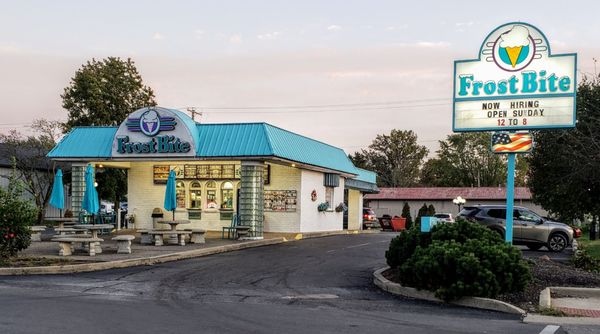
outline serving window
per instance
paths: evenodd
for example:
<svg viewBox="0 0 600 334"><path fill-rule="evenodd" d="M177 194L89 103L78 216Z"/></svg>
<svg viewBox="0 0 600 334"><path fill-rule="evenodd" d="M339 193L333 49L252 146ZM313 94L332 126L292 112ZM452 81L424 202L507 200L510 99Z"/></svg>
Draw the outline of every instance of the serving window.
<svg viewBox="0 0 600 334"><path fill-rule="evenodd" d="M234 190L233 183L228 181L227 182L223 182L221 186L221 209L233 209L233 202Z"/></svg>
<svg viewBox="0 0 600 334"><path fill-rule="evenodd" d="M177 181L176 184L176 195L177 207L180 208L185 208L185 185L183 181Z"/></svg>
<svg viewBox="0 0 600 334"><path fill-rule="evenodd" d="M189 197L189 208L192 209L201 209L202 207L202 188L200 182L196 181L192 181L190 184Z"/></svg>

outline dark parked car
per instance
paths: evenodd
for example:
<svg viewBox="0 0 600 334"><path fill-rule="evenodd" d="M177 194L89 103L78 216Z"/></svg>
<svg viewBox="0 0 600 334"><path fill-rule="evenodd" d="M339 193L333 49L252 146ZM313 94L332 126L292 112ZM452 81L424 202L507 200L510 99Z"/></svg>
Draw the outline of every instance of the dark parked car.
<svg viewBox="0 0 600 334"><path fill-rule="evenodd" d="M374 227L380 227L380 226L375 213L371 208L365 207L363 209L363 229L366 229Z"/></svg>
<svg viewBox="0 0 600 334"><path fill-rule="evenodd" d="M556 252L560 252L573 243L574 230L568 225L546 219L526 208L522 207L514 207L513 216L513 244L525 245L532 250L538 250L544 245L551 251ZM506 206L502 205L480 205L464 207L457 217L461 217L473 222L476 222L497 232L504 238L506 230Z"/></svg>

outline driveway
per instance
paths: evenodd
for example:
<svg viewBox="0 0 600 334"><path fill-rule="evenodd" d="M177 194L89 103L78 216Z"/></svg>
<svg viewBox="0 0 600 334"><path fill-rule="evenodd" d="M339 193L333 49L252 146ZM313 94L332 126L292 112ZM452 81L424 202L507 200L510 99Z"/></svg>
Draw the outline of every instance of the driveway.
<svg viewBox="0 0 600 334"><path fill-rule="evenodd" d="M516 316L418 301L396 297L381 291L372 284L372 271L385 265L384 253L393 234L382 234L350 235L305 240L147 267L140 267L72 275L0 277L0 333L319 333L536 333L540 333L544 325L522 324Z"/></svg>

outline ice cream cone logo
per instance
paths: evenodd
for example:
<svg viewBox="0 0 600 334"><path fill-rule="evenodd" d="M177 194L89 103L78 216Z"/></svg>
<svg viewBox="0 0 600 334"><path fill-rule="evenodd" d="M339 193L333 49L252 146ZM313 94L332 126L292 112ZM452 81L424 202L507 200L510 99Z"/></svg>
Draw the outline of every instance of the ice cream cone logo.
<svg viewBox="0 0 600 334"><path fill-rule="evenodd" d="M140 121L140 126L141 132L148 136L154 136L159 131L160 127L160 118L157 112L151 109L147 111L141 116Z"/></svg>
<svg viewBox="0 0 600 334"><path fill-rule="evenodd" d="M519 25L514 25L510 30L500 35L495 44L494 60L498 66L508 71L517 71L522 69L528 65L533 58L535 45L530 36L529 31L525 26Z"/></svg>

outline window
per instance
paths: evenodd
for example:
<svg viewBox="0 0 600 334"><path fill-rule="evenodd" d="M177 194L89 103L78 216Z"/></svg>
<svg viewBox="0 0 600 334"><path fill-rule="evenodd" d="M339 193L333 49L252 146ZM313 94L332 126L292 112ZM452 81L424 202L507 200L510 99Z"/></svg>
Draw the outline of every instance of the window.
<svg viewBox="0 0 600 334"><path fill-rule="evenodd" d="M201 194L201 186L200 182L196 181L192 181L190 185L189 198L189 204L191 209L201 209L202 207Z"/></svg>
<svg viewBox="0 0 600 334"><path fill-rule="evenodd" d="M505 219L506 217L506 210L504 209L491 209L487 211L489 216L494 218Z"/></svg>
<svg viewBox="0 0 600 334"><path fill-rule="evenodd" d="M334 187L326 187L325 198L326 202L329 203L329 207L330 209L333 208L334 202L333 204L334 198Z"/></svg>
<svg viewBox="0 0 600 334"><path fill-rule="evenodd" d="M176 195L177 207L180 208L185 208L185 185L183 181L177 181L176 184Z"/></svg>
<svg viewBox="0 0 600 334"><path fill-rule="evenodd" d="M518 210L519 215L514 217L517 218L518 216L518 219L523 221L534 222L536 223L541 221L541 217L534 213L530 211L526 210Z"/></svg>
<svg viewBox="0 0 600 334"><path fill-rule="evenodd" d="M217 209L218 207L217 201L216 198L216 182L212 181L210 181L206 183L207 192L206 203L207 201L206 207L210 209Z"/></svg>
<svg viewBox="0 0 600 334"><path fill-rule="evenodd" d="M233 193L234 195L233 187L234 189L232 182L226 181L228 182L223 182L221 188L221 201L222 199L221 208L224 209L233 209Z"/></svg>

